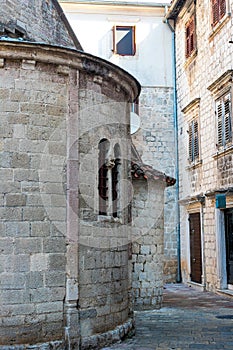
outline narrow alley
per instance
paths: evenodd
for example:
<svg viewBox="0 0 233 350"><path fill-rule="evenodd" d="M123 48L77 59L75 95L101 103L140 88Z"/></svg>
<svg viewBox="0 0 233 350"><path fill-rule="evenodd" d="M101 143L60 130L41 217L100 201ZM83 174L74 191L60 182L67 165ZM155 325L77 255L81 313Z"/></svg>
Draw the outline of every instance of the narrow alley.
<svg viewBox="0 0 233 350"><path fill-rule="evenodd" d="M194 349L233 349L233 292L231 296L217 295L212 293L199 291L193 287L185 286L181 284L166 285L164 292L164 300L162 309L158 310L138 312L136 314L136 334L132 339L128 339L121 343L110 347L103 348L103 350L169 350L173 349L177 350Z"/></svg>

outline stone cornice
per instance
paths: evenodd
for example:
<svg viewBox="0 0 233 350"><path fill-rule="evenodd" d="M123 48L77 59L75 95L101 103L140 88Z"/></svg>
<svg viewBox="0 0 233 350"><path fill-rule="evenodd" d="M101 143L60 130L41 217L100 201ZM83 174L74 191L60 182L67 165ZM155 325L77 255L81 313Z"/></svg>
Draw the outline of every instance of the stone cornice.
<svg viewBox="0 0 233 350"><path fill-rule="evenodd" d="M186 114L193 108L195 108L199 106L200 102L200 98L196 98L194 99L186 106L181 110L182 112L182 113Z"/></svg>
<svg viewBox="0 0 233 350"><path fill-rule="evenodd" d="M206 88L209 90L214 94L217 94L219 90L221 90L228 85L230 84L228 83L232 83L233 71L233 70L228 70L219 77L210 85Z"/></svg>
<svg viewBox="0 0 233 350"><path fill-rule="evenodd" d="M118 89L122 89L128 94L128 101L133 102L139 95L141 87L138 81L130 74L121 68L105 60L90 54L80 51L63 47L49 45L41 43L33 43L22 41L0 41L0 58L4 59L33 60L37 62L41 62L51 64L55 64L59 66L63 66L87 72L87 73L99 76L114 83Z"/></svg>

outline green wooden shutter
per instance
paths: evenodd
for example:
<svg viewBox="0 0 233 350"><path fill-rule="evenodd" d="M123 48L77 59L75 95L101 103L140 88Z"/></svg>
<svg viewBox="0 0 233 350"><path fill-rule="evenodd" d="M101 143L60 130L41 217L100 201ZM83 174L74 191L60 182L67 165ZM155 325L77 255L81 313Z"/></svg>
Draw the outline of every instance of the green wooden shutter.
<svg viewBox="0 0 233 350"><path fill-rule="evenodd" d="M216 106L217 124L217 146L219 147L223 145L223 115L222 104L221 100L219 100L216 102Z"/></svg>
<svg viewBox="0 0 233 350"><path fill-rule="evenodd" d="M223 99L224 113L224 144L226 144L230 142L232 138L231 120L231 97L230 93L226 95L225 95Z"/></svg>
<svg viewBox="0 0 233 350"><path fill-rule="evenodd" d="M193 120L193 128L194 140L193 144L194 146L193 153L194 159L198 159L199 157L199 140L198 123L196 119L194 122Z"/></svg>
<svg viewBox="0 0 233 350"><path fill-rule="evenodd" d="M189 132L188 130L189 138L189 161L192 162L193 160L193 136L192 127L192 123L190 123L189 126Z"/></svg>

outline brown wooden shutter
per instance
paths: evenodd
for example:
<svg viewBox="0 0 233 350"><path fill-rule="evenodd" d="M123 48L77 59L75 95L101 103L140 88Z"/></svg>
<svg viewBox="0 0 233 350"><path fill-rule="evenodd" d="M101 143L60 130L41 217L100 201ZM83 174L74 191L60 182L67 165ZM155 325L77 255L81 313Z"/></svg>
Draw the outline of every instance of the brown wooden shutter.
<svg viewBox="0 0 233 350"><path fill-rule="evenodd" d="M217 24L219 20L219 0L212 0L212 22L213 26Z"/></svg>
<svg viewBox="0 0 233 350"><path fill-rule="evenodd" d="M195 49L195 20L193 15L186 25L186 56L187 58L190 57L190 56Z"/></svg>
<svg viewBox="0 0 233 350"><path fill-rule="evenodd" d="M226 13L226 0L219 0L219 19L221 19Z"/></svg>

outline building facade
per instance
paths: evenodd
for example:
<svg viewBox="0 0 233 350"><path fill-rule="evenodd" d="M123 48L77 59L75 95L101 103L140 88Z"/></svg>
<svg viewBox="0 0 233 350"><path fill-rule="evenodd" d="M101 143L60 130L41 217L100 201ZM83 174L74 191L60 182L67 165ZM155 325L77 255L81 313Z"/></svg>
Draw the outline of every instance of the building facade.
<svg viewBox="0 0 233 350"><path fill-rule="evenodd" d="M0 247L0 310L1 314L0 337L0 349L27 349L98 349L121 339L132 332L134 328L133 308L161 307L163 280L163 223L164 191L166 187L174 184L174 179L145 165L138 155L132 162L132 144L130 132L130 117L131 105L139 97L140 85L134 77L118 66L108 61L84 52L56 0L43 0L34 2L21 0L12 6L11 2L0 1L1 26L0 43L0 110L1 120L0 143Z"/></svg>
<svg viewBox="0 0 233 350"><path fill-rule="evenodd" d="M140 120L136 117L133 121L134 125L132 139L144 163L148 164L154 168L175 178L176 176L175 132L173 114L174 97L173 90L172 55L172 34L167 25L163 22L166 6L166 1L162 4L150 1L123 1L71 1L59 0L61 5L72 27L85 51L108 60L121 67L135 77L141 83L141 93L139 99L132 106L133 113L139 115ZM164 201L165 205L164 226L164 282L174 282L177 278L177 251L178 228L177 221L177 188L173 186L166 189ZM154 213L153 218L158 214Z"/></svg>
<svg viewBox="0 0 233 350"><path fill-rule="evenodd" d="M178 113L179 162L180 188L179 199L181 215L181 264L183 280L209 290L222 290L229 291L233 289L233 243L232 239L233 217L232 186L233 188L232 135L232 60L233 47L231 42L232 38L232 18L233 2L226 0L180 1L174 0L166 16L167 22L174 29L176 40L176 66Z"/></svg>

